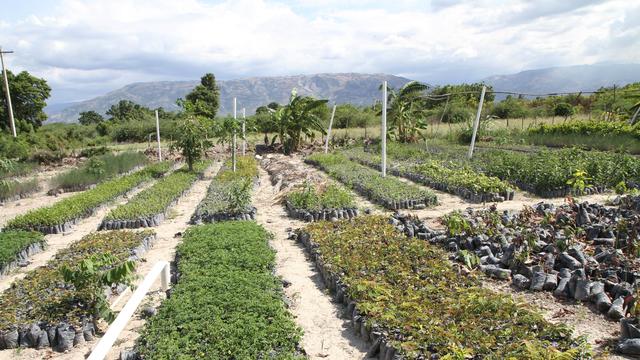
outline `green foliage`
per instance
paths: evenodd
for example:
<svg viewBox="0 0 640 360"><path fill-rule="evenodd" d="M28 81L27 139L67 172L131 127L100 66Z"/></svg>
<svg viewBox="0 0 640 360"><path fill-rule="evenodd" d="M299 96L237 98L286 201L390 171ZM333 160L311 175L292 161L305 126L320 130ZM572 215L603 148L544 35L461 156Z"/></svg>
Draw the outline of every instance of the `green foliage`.
<svg viewBox="0 0 640 360"><path fill-rule="evenodd" d="M18 254L26 249L33 244L41 244L43 247L46 243L44 237L41 233L28 231L5 231L0 233L0 269L17 260Z"/></svg>
<svg viewBox="0 0 640 360"><path fill-rule="evenodd" d="M206 221L207 215L222 214L242 214L251 211L251 196L254 180L258 175L258 166L257 162L253 157L247 156L241 156L237 158L236 172L232 172L232 167L231 160L227 160L209 186L205 197L198 206L195 212L196 216L203 216Z"/></svg>
<svg viewBox="0 0 640 360"><path fill-rule="evenodd" d="M202 157L206 149L212 145L210 140L207 137L208 130L205 125L204 120L193 115L189 115L180 122L176 140L172 147L179 150L182 154L186 161L190 171L193 171L193 164Z"/></svg>
<svg viewBox="0 0 640 360"><path fill-rule="evenodd" d="M556 104L554 108L554 115L564 117L565 119L571 116L575 113L575 109L570 104L563 102Z"/></svg>
<svg viewBox="0 0 640 360"><path fill-rule="evenodd" d="M141 121L152 116L151 111L147 108L132 101L128 100L121 100L116 104L112 105L106 113L110 117L109 121L117 123L132 121Z"/></svg>
<svg viewBox="0 0 640 360"><path fill-rule="evenodd" d="M103 287L110 287L114 284L118 284L131 285L135 271L135 263L130 260L122 261L117 257L109 253L94 254L82 260L78 264L68 265L66 264L61 267L60 271L63 276L64 282L74 286L76 291L85 294L84 300L88 309L95 318L102 318L111 323L115 318L115 316L104 293Z"/></svg>
<svg viewBox="0 0 640 360"><path fill-rule="evenodd" d="M405 183L391 176L382 177L380 173L374 170L351 161L343 155L333 154L313 154L307 158L307 161L318 166L332 177L377 203L382 205L389 209L395 209L409 207L413 207L413 205L405 206L409 203L432 205L437 203L436 195L429 191L421 189L416 186Z"/></svg>
<svg viewBox="0 0 640 360"><path fill-rule="evenodd" d="M349 104L341 104L336 106L336 111L333 126L333 128L365 127L379 124L380 119L376 112L369 107L359 107Z"/></svg>
<svg viewBox="0 0 640 360"><path fill-rule="evenodd" d="M290 192L286 196L286 200L290 202L293 207L297 209L312 210L335 209L353 208L356 206L354 197L352 193L339 186L332 184L325 186L314 185L306 181L301 187Z"/></svg>
<svg viewBox="0 0 640 360"><path fill-rule="evenodd" d="M330 276L339 278L346 287L349 298L356 301L358 310L366 317L366 326L377 328L404 358L433 358L435 353L439 357L453 359L461 357L496 359L525 358L528 353L551 354L550 359L565 356L577 358L590 356L588 346L571 338L571 330L563 325L555 325L544 320L543 316L528 306L514 301L510 295L498 294L482 287L479 280L472 276L464 276L452 268L445 251L422 240L405 237L390 224L386 216L363 216L357 222L347 221L313 223L302 230L310 234L310 240L318 244L317 251Z"/></svg>
<svg viewBox="0 0 640 360"><path fill-rule="evenodd" d="M389 121L389 134L400 142L404 143L409 142L414 142L423 137L422 132L427 126L422 109L420 101L420 97L429 87L416 81L411 81L396 91L389 89L388 94L388 105L387 114Z"/></svg>
<svg viewBox="0 0 640 360"><path fill-rule="evenodd" d="M57 189L63 189L66 191L75 191L84 189L91 185L99 183L116 176L132 170L137 167L144 165L148 163L146 156L142 153L136 152L125 152L120 154L114 155L111 153L88 159L90 160L80 168L70 170L58 175L52 179L52 188Z"/></svg>
<svg viewBox="0 0 640 360"><path fill-rule="evenodd" d="M275 252L269 245L270 234L254 222L236 221L188 228L177 250L179 280L172 290L172 295L161 304L158 314L148 320L135 347L143 358L154 359L304 359L296 350L302 334L284 305L281 281L272 274L275 263Z"/></svg>
<svg viewBox="0 0 640 360"><path fill-rule="evenodd" d="M110 265L96 269L94 260L94 270L104 273L127 262L133 250L139 247L145 238L154 235L149 231L136 232L128 231L110 231L106 232L92 233L73 243L69 247L59 250L54 257L47 264L26 273L25 277L14 281L11 287L5 290L0 296L0 331L41 322L54 325L64 322L68 322L80 329L84 320L93 321L96 314L93 309L86 306L97 290L92 285L79 289L71 284L64 286L63 268L78 270L78 266L86 259L107 257L113 260ZM102 284L109 283L108 279L103 279ZM99 288L104 291L104 286ZM116 278L111 276L112 281Z"/></svg>
<svg viewBox="0 0 640 360"><path fill-rule="evenodd" d="M523 118L528 116L528 110L525 103L524 99L519 99L512 97L510 94L506 99L493 106L491 111L491 115L495 116L502 119L517 118Z"/></svg>
<svg viewBox="0 0 640 360"><path fill-rule="evenodd" d="M139 193L128 201L128 202L117 207L107 214L104 220L134 220L148 217L163 213L167 210L169 206L184 194L193 184L198 178L198 174L188 171L183 168L164 177L149 188Z"/></svg>
<svg viewBox="0 0 640 360"><path fill-rule="evenodd" d="M86 125L97 124L101 123L105 120L102 115L101 115L95 111L91 110L87 111L80 112L79 116L78 121L81 125Z"/></svg>
<svg viewBox="0 0 640 360"><path fill-rule="evenodd" d="M24 197L37 191L41 188L36 178L28 180L25 179L21 180L0 179L0 202L12 199Z"/></svg>
<svg viewBox="0 0 640 360"><path fill-rule="evenodd" d="M443 224L445 225L450 236L455 236L470 232L471 228L470 223L462 215L459 211L454 211L450 213L443 216L442 219Z"/></svg>
<svg viewBox="0 0 640 360"><path fill-rule="evenodd" d="M302 141L302 134L311 139L315 137L314 131L319 131L323 136L326 132L323 125L324 122L321 113L327 111L326 104L329 100L317 100L311 97L298 95L295 88L291 93L290 99L287 105L276 110L272 113L272 118L278 130L278 135L284 151L287 154L297 151Z"/></svg>
<svg viewBox="0 0 640 360"><path fill-rule="evenodd" d="M217 112L219 107L219 98L220 96L219 91L214 74L208 73L201 78L201 83L194 88L190 93L186 95L186 101L192 105L192 113L197 116L205 117L211 119L215 118Z"/></svg>
<svg viewBox="0 0 640 360"><path fill-rule="evenodd" d="M572 178L568 179L566 183L571 186L575 193L579 194L583 193L586 187L589 186L589 182L591 179L585 171L579 169L574 172Z"/></svg>
<svg viewBox="0 0 640 360"><path fill-rule="evenodd" d="M17 75L7 70L7 76L16 126L20 128L20 132L33 130L39 128L47 117L44 111L46 104L46 100L49 98L51 89L44 79L33 76L24 70ZM4 86L0 86L0 130L10 130L10 123L7 109L6 96ZM0 83L5 82L0 72Z"/></svg>
<svg viewBox="0 0 640 360"><path fill-rule="evenodd" d="M552 135L556 134L569 135L587 135L607 138L610 142L615 142L617 137L625 135L629 135L640 141L640 124L630 125L622 121L602 121L593 120L589 121L571 121L555 124L540 124L528 130L528 134L539 135Z"/></svg>
<svg viewBox="0 0 640 360"><path fill-rule="evenodd" d="M127 192L146 181L158 176L158 172L167 171L169 166L167 163L161 163L154 166L150 166L132 174L113 179L102 183L94 188L64 199L50 206L39 208L18 216L7 223L6 228L13 229L37 230L43 226L54 226L77 220L91 215L96 208L106 203Z"/></svg>
<svg viewBox="0 0 640 360"><path fill-rule="evenodd" d="M440 113L443 123L462 123L470 121L474 115L473 109L469 108L466 104L458 102L453 102L446 106L446 111L443 107L440 112L444 111L444 113Z"/></svg>

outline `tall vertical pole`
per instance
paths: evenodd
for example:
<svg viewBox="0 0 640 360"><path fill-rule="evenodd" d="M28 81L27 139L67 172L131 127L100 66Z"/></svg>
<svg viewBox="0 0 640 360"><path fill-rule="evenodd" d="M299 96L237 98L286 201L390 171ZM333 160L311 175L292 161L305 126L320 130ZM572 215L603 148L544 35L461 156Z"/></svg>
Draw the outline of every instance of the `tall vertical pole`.
<svg viewBox="0 0 640 360"><path fill-rule="evenodd" d="M237 137L235 127L237 119L237 99L235 96L233 99L233 111L234 125L233 130L232 151L232 168L233 172L236 172L236 147Z"/></svg>
<svg viewBox="0 0 640 360"><path fill-rule="evenodd" d="M243 117L242 124L242 136L243 140L242 147L242 155L245 156L246 154L246 144L247 146L246 137L246 109L244 108L242 108L242 119Z"/></svg>
<svg viewBox="0 0 640 360"><path fill-rule="evenodd" d="M473 155L476 138L482 109L486 90L486 86L483 86L481 93L480 99L477 112L476 117L474 122L473 131L471 142L468 154L468 158L471 159Z"/></svg>
<svg viewBox="0 0 640 360"><path fill-rule="evenodd" d="M11 99L8 81L6 70L3 57L3 53L13 53L13 51L7 51L3 52L0 46L0 63L1 63L4 82L5 92L7 103L11 129L13 137L17 137L14 117Z"/></svg>
<svg viewBox="0 0 640 360"><path fill-rule="evenodd" d="M159 119L159 115L158 110L155 110L156 124L157 146L158 144L158 161L162 161L161 149L160 130Z"/></svg>
<svg viewBox="0 0 640 360"><path fill-rule="evenodd" d="M381 153L382 159L381 167L382 169L382 176L386 178L386 139L387 127L386 129L387 121L387 81L383 81L382 104L382 118L381 133L382 155Z"/></svg>
<svg viewBox="0 0 640 360"><path fill-rule="evenodd" d="M327 136L325 141L325 145L324 152L328 154L328 150L329 140L331 136L332 125L334 120L336 109L336 105L334 105L333 108L328 129Z"/></svg>

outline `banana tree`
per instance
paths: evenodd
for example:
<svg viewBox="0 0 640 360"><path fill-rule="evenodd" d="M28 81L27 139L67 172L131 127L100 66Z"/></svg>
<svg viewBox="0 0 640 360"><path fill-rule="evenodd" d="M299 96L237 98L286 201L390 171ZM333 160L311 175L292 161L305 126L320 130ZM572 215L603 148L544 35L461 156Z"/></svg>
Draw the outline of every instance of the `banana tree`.
<svg viewBox="0 0 640 360"><path fill-rule="evenodd" d="M387 116L389 120L389 133L399 141L405 143L416 142L418 138L423 136L422 131L427 128L427 123L425 117L425 113L420 95L430 87L415 81L411 81L397 90L388 88L388 103Z"/></svg>
<svg viewBox="0 0 640 360"><path fill-rule="evenodd" d="M318 131L324 135L325 131L321 117L318 115L318 111L321 107L326 106L327 100L320 100L307 96L298 95L296 90L294 89L291 94L289 102L286 106L272 112L273 119L278 129L278 134L285 153L289 154L298 150L301 143L302 135L313 138L315 135L314 131Z"/></svg>

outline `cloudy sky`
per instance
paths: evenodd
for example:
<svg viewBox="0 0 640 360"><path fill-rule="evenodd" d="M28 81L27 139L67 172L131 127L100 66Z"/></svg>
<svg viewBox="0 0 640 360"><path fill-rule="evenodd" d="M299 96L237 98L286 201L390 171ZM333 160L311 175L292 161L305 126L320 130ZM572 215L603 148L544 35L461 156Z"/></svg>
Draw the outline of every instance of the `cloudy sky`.
<svg viewBox="0 0 640 360"><path fill-rule="evenodd" d="M197 79L205 72L214 72L219 79L326 72L360 72L391 73L435 84L476 80L490 75L510 73L533 68L605 62L616 63L636 63L640 57L640 1L622 0L599 1L595 0L405 0L381 1L359 0L221 0L0 0L0 46L16 52L6 57L8 65L14 71L25 70L47 79L53 89L52 103L87 99L136 81Z"/></svg>

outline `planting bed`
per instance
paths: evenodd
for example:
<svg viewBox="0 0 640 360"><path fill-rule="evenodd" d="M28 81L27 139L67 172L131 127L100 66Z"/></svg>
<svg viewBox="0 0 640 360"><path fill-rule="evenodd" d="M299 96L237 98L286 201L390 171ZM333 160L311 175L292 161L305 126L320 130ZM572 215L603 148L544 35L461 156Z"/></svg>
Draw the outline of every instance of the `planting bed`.
<svg viewBox="0 0 640 360"><path fill-rule="evenodd" d="M130 228L150 227L157 226L165 219L167 211L181 197L190 189L193 184L201 175L209 164L209 162L200 162L194 166L194 172L189 172L186 166L166 176L151 187L141 192L126 203L112 210L103 220L98 230L112 230Z"/></svg>
<svg viewBox="0 0 640 360"><path fill-rule="evenodd" d="M453 269L443 250L420 239L406 237L392 225L387 217L375 216L363 216L356 222L348 220L314 223L298 231L297 238L309 251L327 286L334 292L336 300L347 305L347 316L352 319L354 331L372 344L367 357L377 356L381 359L414 358L418 359L441 358L490 358L494 359L515 358L589 358L589 350L582 339L572 339L570 329L562 325L553 325L525 305L517 303L508 295L499 295L481 287L478 279L472 275L464 276Z"/></svg>
<svg viewBox="0 0 640 360"><path fill-rule="evenodd" d="M499 202L513 199L514 192L511 186L496 177L492 177L479 173L467 166L456 166L455 169L445 166L443 162L431 159L420 159L418 163L391 156L388 172L394 175L407 178L413 181L435 189L453 194L475 203L486 202ZM350 159L364 165L380 170L381 166L381 157L359 149L351 149L344 152Z"/></svg>
<svg viewBox="0 0 640 360"><path fill-rule="evenodd" d="M227 220L255 220L256 208L251 205L251 193L258 179L258 166L256 160L248 155L244 157L238 157L236 167L236 172L232 172L232 165L230 160L226 162L210 184L206 196L197 207L191 219L191 224L206 223L210 223Z"/></svg>
<svg viewBox="0 0 640 360"><path fill-rule="evenodd" d="M558 298L568 298L593 304L593 309L601 312L616 321L625 316L637 291L637 285L640 280L640 248L638 244L640 240L640 197L628 197L616 202L623 204L619 207L606 207L602 205L585 203L568 203L557 207L550 204L541 203L517 213L499 212L493 209L475 211L469 210L464 213L455 212L443 217L446 231L434 231L421 224L408 225L404 228L419 237L441 245L454 253L451 257L465 263L469 267L478 267L490 276L505 280L511 280L515 288L534 291L550 291Z"/></svg>
<svg viewBox="0 0 640 360"><path fill-rule="evenodd" d="M437 204L437 197L431 192L403 182L391 176L383 177L379 173L372 169L351 161L342 155L336 154L313 154L304 161L320 168L331 176L374 202L392 210L403 209L422 209Z"/></svg>
<svg viewBox="0 0 640 360"><path fill-rule="evenodd" d="M287 212L290 217L297 218L308 222L330 220L334 220L358 216L359 212L356 206L354 197L350 192L336 185L332 184L324 186L317 184L313 185L305 182L302 186L287 193L284 202Z"/></svg>
<svg viewBox="0 0 640 360"><path fill-rule="evenodd" d="M75 286L65 283L61 270L65 266L76 267L83 260L95 255L111 254L122 262L129 260L139 260L142 254L150 247L155 235L149 231L138 232L124 231L93 233L58 253L46 266L40 267L30 272L22 279L18 280L0 296L0 349L10 349L19 347L52 348L58 351L65 351L84 341L93 339L96 330L95 325L96 319L92 311L86 307L87 299L91 291L76 291ZM114 283L109 293L117 291L118 285Z"/></svg>
<svg viewBox="0 0 640 360"><path fill-rule="evenodd" d="M275 253L268 245L270 234L255 222L239 221L197 226L188 229L176 253L176 283L171 290L170 297L163 302L156 315L148 320L134 349L143 359L293 359L304 358L297 348L302 334L285 307L281 281L273 275Z"/></svg>
<svg viewBox="0 0 640 360"><path fill-rule="evenodd" d="M54 204L54 205L33 210L17 217L7 223L6 229L14 229L33 230L48 234L55 234L65 232L80 219L90 216L99 207L131 190L146 181L150 180L163 174L169 170L169 163L164 162L151 165L132 174L123 176L103 183L92 189L65 199Z"/></svg>
<svg viewBox="0 0 640 360"><path fill-rule="evenodd" d="M0 276L5 275L10 271L26 261L26 259L35 254L42 251L46 245L46 241L41 233L28 231L6 231L0 233Z"/></svg>
<svg viewBox="0 0 640 360"><path fill-rule="evenodd" d="M52 179L52 191L59 190L67 192L80 191L88 189L96 184L116 176L130 171L136 168L147 164L148 160L143 153L135 152L126 152L116 155L108 154L97 156L89 159L87 163L80 168L74 169L61 174Z"/></svg>
<svg viewBox="0 0 640 360"><path fill-rule="evenodd" d="M40 186L37 179L25 180L4 180L0 179L0 202L6 202L21 199L30 195L40 190Z"/></svg>

